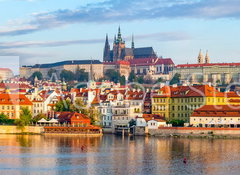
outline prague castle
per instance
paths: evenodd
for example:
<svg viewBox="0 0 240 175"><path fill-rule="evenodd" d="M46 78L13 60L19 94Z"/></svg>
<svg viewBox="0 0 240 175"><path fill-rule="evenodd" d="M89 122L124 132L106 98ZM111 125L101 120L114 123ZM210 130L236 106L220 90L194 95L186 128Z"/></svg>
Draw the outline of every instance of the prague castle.
<svg viewBox="0 0 240 175"><path fill-rule="evenodd" d="M122 38L120 27L118 29L118 35L114 37L113 47L111 51L109 42L107 34L105 44L103 55L104 71L111 69L117 70L120 74L125 76L127 78L132 71L138 76L150 76L154 80L158 80L156 79L161 78L164 80L169 80L170 78L169 73L173 70L174 64L171 58L159 58L152 47L147 47L135 48L134 38L132 36L131 48L126 47L126 43Z"/></svg>
<svg viewBox="0 0 240 175"><path fill-rule="evenodd" d="M105 44L103 58L104 63L105 62L115 62L121 60L123 60L128 61L132 59L143 58L157 58L157 56L154 51L152 47L135 48L134 40L133 36L132 39L131 48L127 48L125 42L122 38L120 27L118 29L118 34L116 39L116 35L115 35L113 44L113 48L114 49L110 50L110 46L107 34Z"/></svg>

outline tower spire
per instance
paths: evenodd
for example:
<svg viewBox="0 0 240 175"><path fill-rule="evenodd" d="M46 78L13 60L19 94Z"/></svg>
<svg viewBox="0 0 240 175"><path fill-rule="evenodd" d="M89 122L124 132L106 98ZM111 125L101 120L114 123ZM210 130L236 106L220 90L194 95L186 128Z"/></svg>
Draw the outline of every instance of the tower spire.
<svg viewBox="0 0 240 175"><path fill-rule="evenodd" d="M110 47L108 38L108 34L106 34L105 47L104 48L103 61L110 61Z"/></svg>
<svg viewBox="0 0 240 175"><path fill-rule="evenodd" d="M208 64L210 63L210 58L208 52L208 50L207 50L205 58L205 63Z"/></svg>
<svg viewBox="0 0 240 175"><path fill-rule="evenodd" d="M135 48L134 39L134 35L132 33L132 46L131 46L133 50Z"/></svg>
<svg viewBox="0 0 240 175"><path fill-rule="evenodd" d="M122 39L120 26L119 24L118 33L118 38L117 39L120 44L122 41Z"/></svg>
<svg viewBox="0 0 240 175"><path fill-rule="evenodd" d="M203 57L201 49L200 50L198 58L198 64L203 64Z"/></svg>
<svg viewBox="0 0 240 175"><path fill-rule="evenodd" d="M120 26L119 24L118 30L118 34L122 35L121 34L121 31Z"/></svg>

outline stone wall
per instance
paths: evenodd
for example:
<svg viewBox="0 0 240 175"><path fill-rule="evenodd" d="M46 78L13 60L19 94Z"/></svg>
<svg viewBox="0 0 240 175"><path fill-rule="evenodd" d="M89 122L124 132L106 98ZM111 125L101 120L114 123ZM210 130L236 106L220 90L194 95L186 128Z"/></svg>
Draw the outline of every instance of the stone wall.
<svg viewBox="0 0 240 175"><path fill-rule="evenodd" d="M191 136L197 135L195 136L204 135L218 135L235 136L240 136L240 128L202 128L184 127L170 127L172 128L165 127L161 127L163 128L155 129L149 129L148 133L151 135L158 136L156 135L163 136L180 135L193 135Z"/></svg>
<svg viewBox="0 0 240 175"><path fill-rule="evenodd" d="M43 127L35 126L27 126L23 129L22 130L18 128L16 127L18 126L6 126L0 125L0 134L13 134L28 133L40 134L44 132L44 128Z"/></svg>
<svg viewBox="0 0 240 175"><path fill-rule="evenodd" d="M146 135L147 132L148 134L148 127L135 127L135 133L133 134L138 135L140 136L141 135Z"/></svg>

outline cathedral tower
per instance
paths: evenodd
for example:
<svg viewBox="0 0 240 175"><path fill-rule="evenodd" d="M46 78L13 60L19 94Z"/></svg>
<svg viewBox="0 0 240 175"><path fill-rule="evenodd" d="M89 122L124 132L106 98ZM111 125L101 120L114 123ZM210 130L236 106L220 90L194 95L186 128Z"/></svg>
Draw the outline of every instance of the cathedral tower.
<svg viewBox="0 0 240 175"><path fill-rule="evenodd" d="M106 33L106 39L105 44L103 57L103 61L107 62L111 61L110 52L110 47L108 39L108 35Z"/></svg>
<svg viewBox="0 0 240 175"><path fill-rule="evenodd" d="M205 64L209 64L210 62L210 58L208 54L208 50L206 53L205 60Z"/></svg>
<svg viewBox="0 0 240 175"><path fill-rule="evenodd" d="M122 52L124 48L125 50L125 43L122 38L121 34L121 30L119 25L117 39L115 35L113 46L113 61L116 61L124 59L120 56L122 56Z"/></svg>
<svg viewBox="0 0 240 175"><path fill-rule="evenodd" d="M203 64L204 58L201 50L200 50L198 58L198 64Z"/></svg>

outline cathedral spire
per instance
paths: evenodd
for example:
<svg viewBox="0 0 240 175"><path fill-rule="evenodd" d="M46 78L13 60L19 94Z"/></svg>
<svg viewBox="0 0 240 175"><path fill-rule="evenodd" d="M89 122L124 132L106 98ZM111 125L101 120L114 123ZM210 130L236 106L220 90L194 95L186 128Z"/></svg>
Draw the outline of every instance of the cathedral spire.
<svg viewBox="0 0 240 175"><path fill-rule="evenodd" d="M119 25L118 32L118 36L117 40L119 43L122 42L122 39L120 26Z"/></svg>
<svg viewBox="0 0 240 175"><path fill-rule="evenodd" d="M205 58L205 63L208 64L210 63L210 58L208 52L208 50L207 50Z"/></svg>
<svg viewBox="0 0 240 175"><path fill-rule="evenodd" d="M131 48L134 49L135 48L134 39L134 35L132 33L132 43Z"/></svg>
<svg viewBox="0 0 240 175"><path fill-rule="evenodd" d="M118 30L118 35L122 35L121 34L120 24Z"/></svg>
<svg viewBox="0 0 240 175"><path fill-rule="evenodd" d="M110 61L110 47L108 38L108 34L106 34L105 47L104 48L103 61Z"/></svg>
<svg viewBox="0 0 240 175"><path fill-rule="evenodd" d="M204 60L203 55L201 50L200 50L198 58L198 64L203 64L203 58Z"/></svg>
<svg viewBox="0 0 240 175"><path fill-rule="evenodd" d="M109 43L108 38L108 34L106 34L106 43Z"/></svg>

